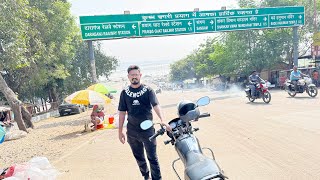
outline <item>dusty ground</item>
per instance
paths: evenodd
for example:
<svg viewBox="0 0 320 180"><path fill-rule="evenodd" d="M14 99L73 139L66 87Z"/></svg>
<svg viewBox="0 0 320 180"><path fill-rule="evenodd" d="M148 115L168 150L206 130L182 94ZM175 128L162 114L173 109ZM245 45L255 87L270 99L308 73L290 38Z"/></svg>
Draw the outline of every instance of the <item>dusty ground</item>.
<svg viewBox="0 0 320 180"><path fill-rule="evenodd" d="M222 97L217 93L203 91L191 92L177 92L165 92L158 95L161 104L166 118L173 118L176 114L176 103L182 99L189 99L194 100L202 96L207 95L215 99L210 105L201 108L202 112L210 112L212 116L195 123L193 127L199 127L201 131L195 132L202 146L213 148L218 163L230 179L249 179L260 180L281 179L285 180L320 179L320 122L319 118L320 110L320 98L310 98L305 94L300 94L294 98L290 98L282 91L271 91L272 99L270 104L264 104L261 99L254 103L249 103L243 92L226 94ZM51 119L35 124L38 128L30 133L27 137L20 140L5 143L0 146L12 151L4 154L11 156L5 159L4 165L27 160L36 155L46 156L62 174L58 179L142 179L128 144L121 144L118 139L118 129L104 130L78 135L83 128L77 123L82 116L87 114L77 115ZM163 176L163 179L177 179L171 167L171 161L178 157L172 146L162 144L167 137L163 136L158 138L158 153ZM182 162L176 166L182 174ZM3 162L1 153L0 168Z"/></svg>

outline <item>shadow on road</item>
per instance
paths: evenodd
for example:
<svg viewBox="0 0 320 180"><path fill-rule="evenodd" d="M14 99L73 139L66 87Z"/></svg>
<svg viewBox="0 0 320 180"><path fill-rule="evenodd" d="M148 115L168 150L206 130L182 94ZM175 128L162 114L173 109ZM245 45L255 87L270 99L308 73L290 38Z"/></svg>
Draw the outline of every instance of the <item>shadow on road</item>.
<svg viewBox="0 0 320 180"><path fill-rule="evenodd" d="M254 105L271 105L273 104L262 102L248 102L245 104Z"/></svg>
<svg viewBox="0 0 320 180"><path fill-rule="evenodd" d="M77 132L73 132L66 134L59 135L55 137L48 139L50 140L54 140L56 141L64 139L69 139L76 138L80 136L83 136L89 134L89 132L84 133L83 131L75 131Z"/></svg>
<svg viewBox="0 0 320 180"><path fill-rule="evenodd" d="M302 96L289 97L291 96L285 98L298 99L302 99L300 100L307 99L311 99L316 100L319 98L317 97L304 96L300 97Z"/></svg>
<svg viewBox="0 0 320 180"><path fill-rule="evenodd" d="M71 121L58 122L55 122L47 124L42 125L36 128L38 129L42 129L55 127L62 126L75 126L84 125L84 121L89 117L82 117L75 120Z"/></svg>

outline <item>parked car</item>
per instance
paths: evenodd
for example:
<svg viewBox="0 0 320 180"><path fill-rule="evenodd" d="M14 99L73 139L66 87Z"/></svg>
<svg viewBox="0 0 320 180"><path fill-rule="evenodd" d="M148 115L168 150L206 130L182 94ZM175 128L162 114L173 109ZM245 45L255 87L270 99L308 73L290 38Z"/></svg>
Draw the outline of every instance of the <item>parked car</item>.
<svg viewBox="0 0 320 180"><path fill-rule="evenodd" d="M80 114L80 112L84 112L85 110L85 106L81 105L74 104L64 103L60 105L59 106L58 108L60 116L74 114Z"/></svg>

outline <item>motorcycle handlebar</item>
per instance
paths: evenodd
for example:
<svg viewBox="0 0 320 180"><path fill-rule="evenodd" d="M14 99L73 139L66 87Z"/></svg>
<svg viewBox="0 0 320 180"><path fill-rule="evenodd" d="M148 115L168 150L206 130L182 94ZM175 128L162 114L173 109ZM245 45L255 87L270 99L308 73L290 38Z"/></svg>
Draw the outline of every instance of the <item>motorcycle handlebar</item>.
<svg viewBox="0 0 320 180"><path fill-rule="evenodd" d="M199 118L210 117L211 116L210 113L204 113L200 115L199 114Z"/></svg>
<svg viewBox="0 0 320 180"><path fill-rule="evenodd" d="M150 137L149 136L149 141L151 141L157 137L158 136L164 134L165 131L167 131L163 128L162 128L158 130L155 134ZM210 113L204 113L200 115L199 114L198 120L199 118L210 117L211 116Z"/></svg>
<svg viewBox="0 0 320 180"><path fill-rule="evenodd" d="M149 141L151 141L156 138L156 137L160 135L158 132L156 133L150 137L149 136Z"/></svg>
<svg viewBox="0 0 320 180"><path fill-rule="evenodd" d="M149 141L151 141L157 137L158 136L164 134L165 130L166 129L160 128L162 129L158 130L155 134L150 137L149 136Z"/></svg>

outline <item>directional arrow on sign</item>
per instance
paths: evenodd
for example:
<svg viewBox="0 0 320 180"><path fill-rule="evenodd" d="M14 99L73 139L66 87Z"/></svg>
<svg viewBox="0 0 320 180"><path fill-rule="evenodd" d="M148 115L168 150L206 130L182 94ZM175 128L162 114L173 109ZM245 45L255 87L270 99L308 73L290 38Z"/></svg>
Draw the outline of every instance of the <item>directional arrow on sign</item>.
<svg viewBox="0 0 320 180"><path fill-rule="evenodd" d="M188 24L190 27L192 23L189 21Z"/></svg>
<svg viewBox="0 0 320 180"><path fill-rule="evenodd" d="M264 21L267 21L267 19L268 18L264 17Z"/></svg>
<svg viewBox="0 0 320 180"><path fill-rule="evenodd" d="M300 19L303 17L300 15L299 18Z"/></svg>
<svg viewBox="0 0 320 180"><path fill-rule="evenodd" d="M132 27L134 29L137 27L133 24Z"/></svg>
<svg viewBox="0 0 320 180"><path fill-rule="evenodd" d="M211 25L215 23L214 22L212 19L210 22Z"/></svg>
<svg viewBox="0 0 320 180"><path fill-rule="evenodd" d="M255 10L255 13L258 14L259 10Z"/></svg>

